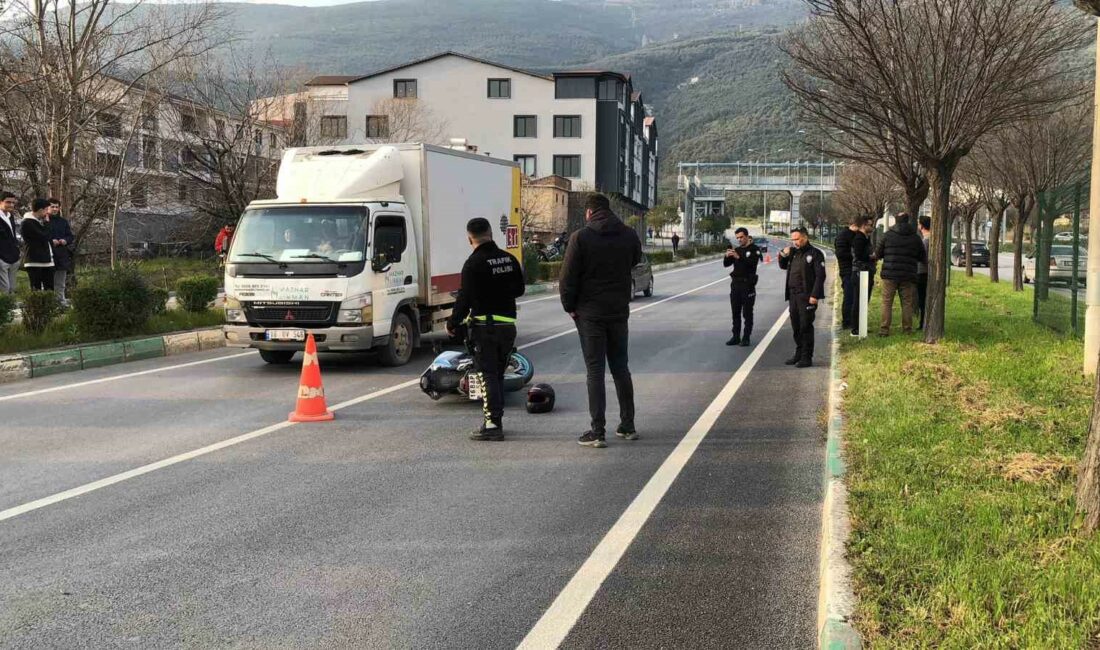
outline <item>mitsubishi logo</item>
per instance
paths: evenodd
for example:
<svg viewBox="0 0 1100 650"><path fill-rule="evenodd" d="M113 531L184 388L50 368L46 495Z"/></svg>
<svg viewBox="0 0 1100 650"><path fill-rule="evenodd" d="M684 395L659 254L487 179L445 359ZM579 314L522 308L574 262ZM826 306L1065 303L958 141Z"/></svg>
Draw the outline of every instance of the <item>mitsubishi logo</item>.
<svg viewBox="0 0 1100 650"><path fill-rule="evenodd" d="M291 321L295 320L295 318L291 310L288 310L284 318L284 320Z"/></svg>

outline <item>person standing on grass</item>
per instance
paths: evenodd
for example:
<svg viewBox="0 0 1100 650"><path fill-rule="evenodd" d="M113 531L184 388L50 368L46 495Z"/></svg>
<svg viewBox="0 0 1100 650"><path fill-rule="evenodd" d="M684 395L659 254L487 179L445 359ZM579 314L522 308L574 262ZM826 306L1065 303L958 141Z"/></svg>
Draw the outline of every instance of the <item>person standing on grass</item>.
<svg viewBox="0 0 1100 650"><path fill-rule="evenodd" d="M838 275L843 293L842 312L842 328L849 330L853 327L852 316L858 290L858 280L853 271L852 241L860 229L865 218L861 216L853 219L849 226L840 232L834 240L834 247L838 265Z"/></svg>
<svg viewBox="0 0 1100 650"><path fill-rule="evenodd" d="M29 276L32 291L53 290L54 268L55 264L51 240L52 236L48 222L49 201L45 199L34 199L29 212L25 215L21 224L21 231L27 250L24 266Z"/></svg>
<svg viewBox="0 0 1100 650"><path fill-rule="evenodd" d="M824 253L811 245L807 231L800 227L791 231L791 237L794 247L785 247L779 254L779 267L787 271L785 287L785 299L789 301L789 310L796 347L795 353L785 364L802 368L811 367L814 353L814 322L819 304L824 298L824 289L826 274Z"/></svg>
<svg viewBox="0 0 1100 650"><path fill-rule="evenodd" d="M876 257L883 260L881 275L883 283L882 310L882 319L879 335L884 337L889 336L892 322L892 310L895 295L900 293L902 306L902 323L903 333L911 333L913 317L917 298L917 284L918 268L921 262L927 262L927 255L925 245L913 224L909 214L902 213L896 216L896 223L880 240L876 249Z"/></svg>
<svg viewBox="0 0 1100 650"><path fill-rule="evenodd" d="M15 195L5 192L0 195L0 292L8 294L14 294L16 289L17 275L21 256L20 245L21 241L19 228L15 213L17 201Z"/></svg>
<svg viewBox="0 0 1100 650"><path fill-rule="evenodd" d="M928 273L928 267L927 262L931 223L930 217L921 217L918 221L919 232L923 243L925 260L918 264L917 287L917 296L919 312L920 316L919 321L919 329L923 330L925 322L925 317L927 297Z"/></svg>
<svg viewBox="0 0 1100 650"><path fill-rule="evenodd" d="M642 258L641 243L635 231L612 212L607 197L591 193L586 203L586 226L573 233L566 251L561 273L560 291L563 308L576 323L586 367L591 429L579 438L580 445L597 448L605 448L606 406L605 369L609 365L614 382L620 410L620 423L615 434L627 440L636 440L634 392L629 366L628 348L632 271Z"/></svg>
<svg viewBox="0 0 1100 650"><path fill-rule="evenodd" d="M49 202L49 208L47 212L51 237L51 243L54 255L54 275L53 286L59 300L63 304L67 304L66 288L68 275L73 271L73 259L72 248L74 236L69 223L67 219L61 215L61 206L59 200L51 198Z"/></svg>

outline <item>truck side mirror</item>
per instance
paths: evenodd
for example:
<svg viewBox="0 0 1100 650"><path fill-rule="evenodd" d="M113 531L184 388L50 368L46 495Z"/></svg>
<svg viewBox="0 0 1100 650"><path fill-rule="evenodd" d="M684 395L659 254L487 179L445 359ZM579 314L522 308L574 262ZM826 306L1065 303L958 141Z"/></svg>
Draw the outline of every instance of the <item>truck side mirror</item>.
<svg viewBox="0 0 1100 650"><path fill-rule="evenodd" d="M372 270L375 272L384 272L388 270L390 266L386 252L377 252L372 262Z"/></svg>

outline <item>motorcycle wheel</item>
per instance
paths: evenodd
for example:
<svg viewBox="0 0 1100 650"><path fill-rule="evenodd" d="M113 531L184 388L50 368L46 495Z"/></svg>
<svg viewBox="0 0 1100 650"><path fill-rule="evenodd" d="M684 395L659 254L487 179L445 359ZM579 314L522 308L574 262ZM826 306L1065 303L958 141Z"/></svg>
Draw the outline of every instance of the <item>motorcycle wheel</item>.
<svg viewBox="0 0 1100 650"><path fill-rule="evenodd" d="M514 392L520 390L532 380L534 373L534 368L532 362L524 355L518 352L513 352L510 356L508 366L506 369L503 384L505 392Z"/></svg>

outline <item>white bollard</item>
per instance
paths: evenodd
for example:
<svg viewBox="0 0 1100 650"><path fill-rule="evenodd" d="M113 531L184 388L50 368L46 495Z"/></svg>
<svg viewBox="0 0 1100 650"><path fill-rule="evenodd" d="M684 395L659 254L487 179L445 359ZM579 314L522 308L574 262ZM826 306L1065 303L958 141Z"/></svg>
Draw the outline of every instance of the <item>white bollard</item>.
<svg viewBox="0 0 1100 650"><path fill-rule="evenodd" d="M864 340L868 335L868 322L870 279L870 275L868 271L861 271L859 274L860 278L859 285L859 320L858 324L859 330L859 337Z"/></svg>

